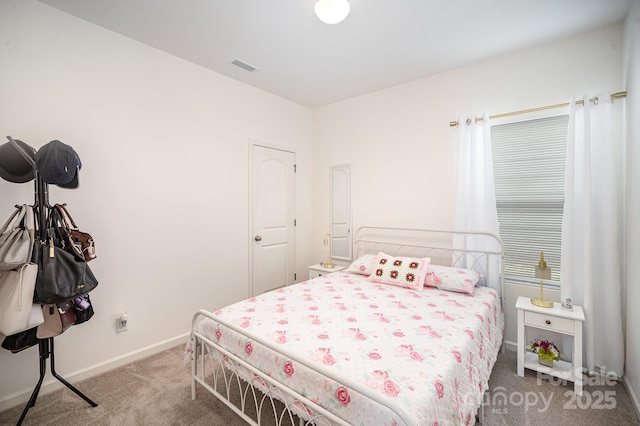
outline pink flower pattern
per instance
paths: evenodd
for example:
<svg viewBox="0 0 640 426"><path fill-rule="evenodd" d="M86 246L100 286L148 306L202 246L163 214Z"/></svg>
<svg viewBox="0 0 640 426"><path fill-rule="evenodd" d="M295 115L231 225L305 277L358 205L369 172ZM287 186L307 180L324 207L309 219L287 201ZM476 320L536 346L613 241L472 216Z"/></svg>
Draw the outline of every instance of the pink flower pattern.
<svg viewBox="0 0 640 426"><path fill-rule="evenodd" d="M444 387L441 381L439 380L435 380L434 383L434 385L438 398L441 399L444 397Z"/></svg>
<svg viewBox="0 0 640 426"><path fill-rule="evenodd" d="M400 390L397 384L391 380L385 380L384 383L384 389L385 393L393 397L397 397L400 392Z"/></svg>
<svg viewBox="0 0 640 426"><path fill-rule="evenodd" d="M410 358L416 361L420 361L420 362L424 360L424 359L421 354L415 351L411 351L413 352L410 352Z"/></svg>
<svg viewBox="0 0 640 426"><path fill-rule="evenodd" d="M387 372L386 371L378 370L374 370L372 374L375 379L382 380L382 381L386 380L389 376Z"/></svg>
<svg viewBox="0 0 640 426"><path fill-rule="evenodd" d="M283 370L287 377L292 377L294 373L294 369L293 365L290 361L286 361L283 366Z"/></svg>
<svg viewBox="0 0 640 426"><path fill-rule="evenodd" d="M332 354L326 354L323 358L323 363L327 365L332 365L336 363L336 361Z"/></svg>
<svg viewBox="0 0 640 426"><path fill-rule="evenodd" d="M336 391L336 399L343 405L341 406L347 407L351 401L350 395L349 394L346 388L342 387L339 387Z"/></svg>
<svg viewBox="0 0 640 426"><path fill-rule="evenodd" d="M247 331L262 336L276 347L284 344L287 350L353 380L357 380L388 398L401 398L408 413L449 413L435 418L420 418L418 423L428 425L461 424L475 415L475 408L457 402L460 396L473 395L487 388L489 373L502 340L503 322L499 299L493 290L478 286L472 295L450 292L430 286L419 292L395 286L370 282L366 276L338 272L299 284L282 288L218 310L217 314L224 320L244 327ZM331 411L338 413L353 424L403 424L397 415L344 386L288 359L210 320L205 320L200 330L232 352L243 356L271 376L286 378L287 384ZM262 388L271 387L266 381L248 377ZM306 407L299 406L300 413L306 412ZM429 409L438 405L446 408Z"/></svg>

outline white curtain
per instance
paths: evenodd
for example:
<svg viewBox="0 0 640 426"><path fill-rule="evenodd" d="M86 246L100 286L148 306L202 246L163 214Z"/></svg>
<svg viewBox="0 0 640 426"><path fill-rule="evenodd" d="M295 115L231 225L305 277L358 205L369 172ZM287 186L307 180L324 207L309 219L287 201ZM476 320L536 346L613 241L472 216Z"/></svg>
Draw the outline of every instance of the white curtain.
<svg viewBox="0 0 640 426"><path fill-rule="evenodd" d="M565 181L565 199L562 229L562 250L561 299L572 298L575 304L583 306L586 321L583 329L585 365L589 373L598 372L613 373L619 377L623 375L624 357L622 323L620 234L618 215L619 170L623 166L616 159L616 144L621 142L614 140L611 99L608 94L600 94L596 105L590 102L588 97L583 98L584 105L576 105L576 99L571 100L567 147L567 159Z"/></svg>
<svg viewBox="0 0 640 426"><path fill-rule="evenodd" d="M493 169L493 162L491 144L491 125L489 117L485 112L481 121L477 121L473 118L467 121L463 119L459 120L458 131L457 158L457 195L454 222L454 229L462 231L476 231L489 232L499 236ZM492 256L487 264L487 257L482 265L477 265L477 259L467 256L456 261L457 266L473 269L485 269L478 271L489 276L487 285L500 293L499 274L499 260L497 256ZM455 247L473 250L499 250L498 246L485 238L470 236L466 237L454 237L453 243Z"/></svg>

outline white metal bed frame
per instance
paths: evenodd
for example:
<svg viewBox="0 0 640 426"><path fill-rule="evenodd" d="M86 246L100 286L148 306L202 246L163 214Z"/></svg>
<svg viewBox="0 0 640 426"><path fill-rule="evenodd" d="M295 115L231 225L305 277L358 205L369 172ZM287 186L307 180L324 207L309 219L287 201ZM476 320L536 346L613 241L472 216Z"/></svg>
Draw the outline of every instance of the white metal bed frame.
<svg viewBox="0 0 640 426"><path fill-rule="evenodd" d="M230 408L250 425L314 425L349 425L349 423L295 391L275 380L217 344L198 331L197 325L203 317L209 318L307 367L317 371L329 378L389 408L407 425L416 424L403 407L391 401L380 402L371 390L361 383L336 376L334 372L321 365L313 364L282 347L275 348L271 343L262 338L223 320L207 310L199 310L193 315L190 341L192 368L192 399L196 400L196 392L198 383ZM492 233L401 228L361 227L356 234L356 257L365 254L376 254L381 251L394 256L432 257L432 264L455 266L457 262L464 259L466 263L465 267L478 270L485 279L484 283L497 279L499 283L501 304L504 299L504 254L500 237ZM482 239L490 242L496 249L469 249L453 245L456 237ZM494 257L498 262L499 277L490 277L491 269L485 266ZM483 407L481 404L478 414L481 424L483 420ZM293 402L286 403L285 395L293 398ZM267 423L268 415L273 415L273 423ZM240 376L254 378L248 382ZM255 387L263 388L268 384L266 391Z"/></svg>

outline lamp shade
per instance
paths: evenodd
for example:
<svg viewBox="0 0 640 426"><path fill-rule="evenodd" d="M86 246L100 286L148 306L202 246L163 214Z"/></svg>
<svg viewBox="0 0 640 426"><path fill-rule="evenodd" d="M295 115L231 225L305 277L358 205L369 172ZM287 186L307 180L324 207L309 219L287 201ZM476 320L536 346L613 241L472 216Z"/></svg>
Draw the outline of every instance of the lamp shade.
<svg viewBox="0 0 640 426"><path fill-rule="evenodd" d="M317 0L314 10L318 18L325 23L330 24L335 24L344 20L350 12L350 5L348 0Z"/></svg>
<svg viewBox="0 0 640 426"><path fill-rule="evenodd" d="M551 268L547 267L541 268L543 267L536 266L535 269L535 276L537 279L546 280L550 280L551 278Z"/></svg>
<svg viewBox="0 0 640 426"><path fill-rule="evenodd" d="M540 252L540 259L538 265L536 265L535 270L535 276L537 279L544 280L550 280L551 278L551 268L547 267L547 263L544 259L544 252Z"/></svg>

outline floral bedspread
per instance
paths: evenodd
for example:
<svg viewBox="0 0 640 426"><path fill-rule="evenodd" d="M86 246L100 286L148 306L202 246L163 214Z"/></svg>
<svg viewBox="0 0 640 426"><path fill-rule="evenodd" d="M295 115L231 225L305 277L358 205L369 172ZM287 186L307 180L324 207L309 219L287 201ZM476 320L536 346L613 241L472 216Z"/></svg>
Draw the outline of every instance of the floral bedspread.
<svg viewBox="0 0 640 426"><path fill-rule="evenodd" d="M417 291L371 282L364 275L336 272L239 302L214 312L216 316L250 332L261 336L273 345L343 377L358 381L374 392L377 402L345 386L210 319L203 319L198 326L199 331L264 372L354 425L393 425L404 424L399 416L383 404L398 404L417 425L472 425L502 341L504 320L497 292L485 287L476 287L472 295L445 291L430 287Z"/></svg>

